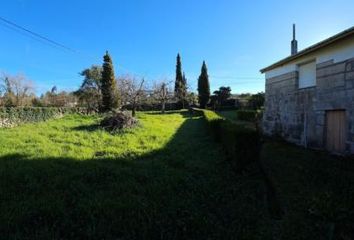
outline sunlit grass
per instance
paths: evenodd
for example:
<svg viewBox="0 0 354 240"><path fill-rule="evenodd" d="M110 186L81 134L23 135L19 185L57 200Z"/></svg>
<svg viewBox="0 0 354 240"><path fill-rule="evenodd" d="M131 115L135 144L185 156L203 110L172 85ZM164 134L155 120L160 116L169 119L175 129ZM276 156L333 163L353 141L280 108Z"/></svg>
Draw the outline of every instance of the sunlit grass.
<svg viewBox="0 0 354 240"><path fill-rule="evenodd" d="M98 157L121 157L126 155L137 156L156 150L163 148L170 140L185 120L182 115L178 114L169 114L168 119L165 116L157 114L139 114L140 125L137 128L128 130L120 134L112 134L96 126L99 121L99 117L91 116L70 115L64 118L36 124L27 124L11 129L0 129L0 155L11 154L22 154L31 157L68 157L80 160Z"/></svg>
<svg viewBox="0 0 354 240"><path fill-rule="evenodd" d="M260 178L256 171L249 179L246 175L237 177L224 158L218 146L209 135L204 120L199 116L191 116L186 112L170 112L164 115L156 113L138 113L140 125L123 133L113 135L97 127L99 117L74 115L37 124L27 124L11 129L0 129L0 238L9 239L236 239L263 239L267 233L266 210L262 196L262 186Z"/></svg>

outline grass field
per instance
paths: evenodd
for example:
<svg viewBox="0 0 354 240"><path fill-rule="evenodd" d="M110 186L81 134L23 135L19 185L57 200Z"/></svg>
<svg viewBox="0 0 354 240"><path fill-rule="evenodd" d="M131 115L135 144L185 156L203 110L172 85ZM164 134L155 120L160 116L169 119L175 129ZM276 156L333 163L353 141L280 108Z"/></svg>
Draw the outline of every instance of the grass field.
<svg viewBox="0 0 354 240"><path fill-rule="evenodd" d="M278 231L279 236L284 239L354 239L354 159L335 157L323 152L307 150L289 144L277 142L267 142L264 147L263 155L262 159L271 176L274 180L280 202L284 211L283 219L279 222L280 224Z"/></svg>
<svg viewBox="0 0 354 240"><path fill-rule="evenodd" d="M170 112L165 115L154 113L138 113L139 127L115 135L105 132L97 126L99 118L94 116L69 115L64 118L36 124L27 124L11 129L0 129L0 239L341 239L332 236L348 233L354 216L354 161L332 157L325 153L307 150L283 143L267 141L262 152L262 160L274 182L280 204L284 212L282 219L273 220L268 211L269 204L266 200L266 189L262 175L256 166L250 166L246 172L237 175L224 160L222 151L209 135L205 121L200 116L192 116L185 112ZM236 117L232 111L220 115Z"/></svg>
<svg viewBox="0 0 354 240"><path fill-rule="evenodd" d="M149 113L139 113L140 127L113 136L97 127L98 117L72 115L59 119L37 124L27 124L11 129L0 129L0 237L6 239L236 239L270 239L271 228L263 196L264 189L260 175L256 168L238 177L230 169L218 147L209 136L203 118L190 116L185 112L172 113L164 115Z"/></svg>
<svg viewBox="0 0 354 240"><path fill-rule="evenodd" d="M226 111L216 112L221 116L232 121L238 121L237 116L237 111L235 110L228 110L230 111Z"/></svg>
<svg viewBox="0 0 354 240"><path fill-rule="evenodd" d="M277 197L284 213L282 219L274 222L273 236L277 239L354 239L354 160L352 156L347 158L332 156L325 152L309 150L282 142L266 140L263 148L261 160L273 182L278 196ZM238 123L244 123L237 120L237 115L236 111L224 111L218 113L223 117Z"/></svg>

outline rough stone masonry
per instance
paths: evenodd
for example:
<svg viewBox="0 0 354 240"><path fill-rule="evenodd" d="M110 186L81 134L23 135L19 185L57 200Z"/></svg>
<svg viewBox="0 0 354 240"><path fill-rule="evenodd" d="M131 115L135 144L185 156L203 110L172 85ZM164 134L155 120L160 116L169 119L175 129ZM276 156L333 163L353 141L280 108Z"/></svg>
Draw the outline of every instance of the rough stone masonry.
<svg viewBox="0 0 354 240"><path fill-rule="evenodd" d="M318 64L316 67L316 86L299 90L298 70L271 78L266 79L266 95L265 110L263 122L263 126L265 134L278 136L290 142L300 145L316 149L321 149L325 148L325 127L326 111L339 109L346 110L347 118L347 130L346 153L354 154L354 57L345 61L334 63L333 60Z"/></svg>

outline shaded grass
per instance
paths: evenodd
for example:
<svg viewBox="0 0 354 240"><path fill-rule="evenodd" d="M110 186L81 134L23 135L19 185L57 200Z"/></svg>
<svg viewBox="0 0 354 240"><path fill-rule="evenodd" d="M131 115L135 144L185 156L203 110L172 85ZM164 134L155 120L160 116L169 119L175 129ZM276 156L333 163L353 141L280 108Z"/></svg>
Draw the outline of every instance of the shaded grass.
<svg viewBox="0 0 354 240"><path fill-rule="evenodd" d="M267 140L263 146L262 157L262 164L266 169L278 193L277 201L281 203L284 213L282 220L274 223L273 236L277 239L354 239L354 158L343 158L332 156L324 152L309 150L282 142L276 142ZM237 119L236 111L224 111L219 113L221 116L240 123Z"/></svg>
<svg viewBox="0 0 354 240"><path fill-rule="evenodd" d="M223 117L232 121L236 121L238 120L237 117L237 110L230 110L226 111L223 111L217 112L219 115Z"/></svg>
<svg viewBox="0 0 354 240"><path fill-rule="evenodd" d="M264 164L275 181L276 186L280 193L279 197L284 207L285 213L279 233L282 239L330 239L330 236L339 236L339 233L335 233L335 229L347 224L352 226L351 231L354 230L354 160L334 157L327 154L328 153L307 150L288 144L276 142L269 142L264 145L263 160ZM349 236L354 237L353 233L349 234ZM341 238L332 238L335 239L343 239Z"/></svg>
<svg viewBox="0 0 354 240"><path fill-rule="evenodd" d="M217 111L218 115L235 123L244 125L248 127L254 128L255 126L253 122L246 121L240 120L238 119L237 114L237 110L230 110L226 111L222 111L218 112Z"/></svg>
<svg viewBox="0 0 354 240"><path fill-rule="evenodd" d="M271 239L271 229L264 203L264 190L259 172L253 167L244 175L236 176L224 161L220 150L208 134L204 121L199 116L190 116L184 112L177 112L164 115L151 113L138 115L141 127L114 136L94 126L99 118L73 115L39 124L28 124L12 129L0 129L0 235L6 239Z"/></svg>

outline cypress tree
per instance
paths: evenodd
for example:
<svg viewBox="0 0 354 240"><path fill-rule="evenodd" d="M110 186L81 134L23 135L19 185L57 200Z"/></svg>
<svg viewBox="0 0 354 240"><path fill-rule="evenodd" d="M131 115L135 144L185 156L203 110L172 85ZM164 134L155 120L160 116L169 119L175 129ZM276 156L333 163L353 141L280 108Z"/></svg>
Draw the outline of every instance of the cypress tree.
<svg viewBox="0 0 354 240"><path fill-rule="evenodd" d="M185 104L187 96L187 81L184 71L183 74L181 85L181 99L183 104L183 108L185 108Z"/></svg>
<svg viewBox="0 0 354 240"><path fill-rule="evenodd" d="M179 100L181 100L182 94L183 83L182 68L181 59L180 54L177 55L176 72L175 89L174 88L175 97Z"/></svg>
<svg viewBox="0 0 354 240"><path fill-rule="evenodd" d="M205 61L203 61L202 70L201 68L201 73L198 79L198 95L199 103L201 108L205 108L209 100L210 96L210 89L209 78Z"/></svg>
<svg viewBox="0 0 354 240"><path fill-rule="evenodd" d="M107 50L104 56L104 61L103 66L101 87L102 97L102 112L106 112L118 107L118 98L116 82L115 78L114 71L113 63L111 57L108 52Z"/></svg>

